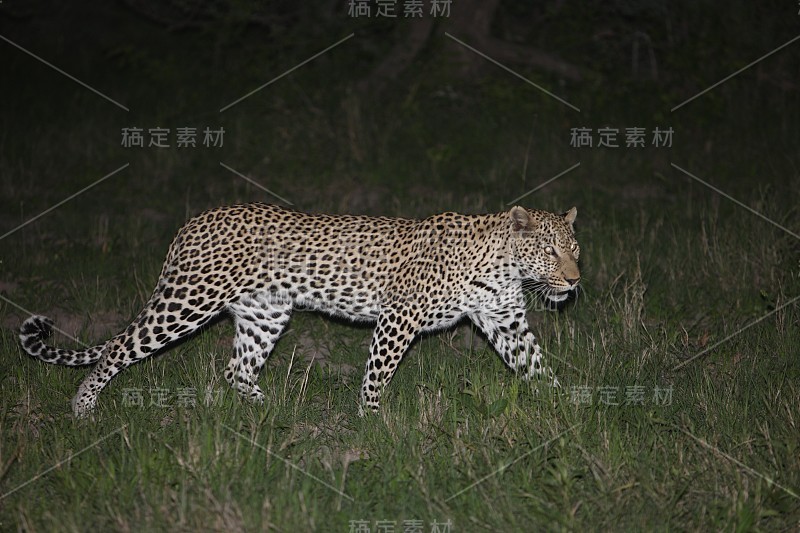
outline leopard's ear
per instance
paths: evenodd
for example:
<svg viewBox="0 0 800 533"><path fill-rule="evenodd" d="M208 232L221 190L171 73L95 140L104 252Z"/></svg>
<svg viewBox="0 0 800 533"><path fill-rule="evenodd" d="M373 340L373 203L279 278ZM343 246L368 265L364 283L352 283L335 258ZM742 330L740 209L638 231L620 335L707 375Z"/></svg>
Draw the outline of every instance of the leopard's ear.
<svg viewBox="0 0 800 533"><path fill-rule="evenodd" d="M577 214L577 207L573 207L562 215L564 216L566 222L571 226L572 226L576 218Z"/></svg>
<svg viewBox="0 0 800 533"><path fill-rule="evenodd" d="M532 222L530 214L527 210L519 206L514 206L509 212L509 214L512 224L513 231L523 231L531 229Z"/></svg>

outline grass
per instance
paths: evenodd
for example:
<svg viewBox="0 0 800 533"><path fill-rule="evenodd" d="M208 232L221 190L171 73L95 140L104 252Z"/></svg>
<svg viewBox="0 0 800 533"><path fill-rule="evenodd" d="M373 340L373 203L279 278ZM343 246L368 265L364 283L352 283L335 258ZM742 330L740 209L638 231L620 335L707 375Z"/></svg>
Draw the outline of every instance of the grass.
<svg viewBox="0 0 800 533"><path fill-rule="evenodd" d="M564 313L537 313L532 317L547 352L557 355L558 374L565 385L562 393L537 392L511 375L469 327L422 339L407 356L385 398L383 415L361 419L356 416L357 391L370 331L299 313L262 374L261 385L268 397L265 407L242 404L221 378L232 330L225 321L164 354L127 370L101 395L96 421L75 421L68 413L69 401L85 372L41 364L20 353L13 331L2 330L2 486L4 495L54 465L60 466L0 500L0 520L4 528L82 530L87 529L348 530L352 520L383 521L422 520L425 526L450 520L456 530L523 530L533 524L550 529L668 528L693 529L786 529L797 525L800 481L795 423L800 402L797 309L790 305L677 371L674 367L799 293L796 273L788 276L781 262L783 241L772 228L742 217L723 218L707 198L697 198L708 218L695 217L700 233L669 224L670 213L640 209L630 222L641 230L637 236L610 217L590 216L602 206L583 205L586 295ZM159 259L154 256L115 291L102 291L87 279L53 276L52 299L81 314L120 308L129 316L142 299L148 286L136 277L155 278ZM102 258L121 270L142 251ZM131 405L131 396L141 393L143 406ZM309 360L322 352L324 366ZM180 405L188 395L197 405ZM85 252L78 248L66 262Z"/></svg>
<svg viewBox="0 0 800 533"><path fill-rule="evenodd" d="M514 80L497 77L429 98L425 83L380 109L329 94L289 78L255 112L221 118L232 140L222 151L128 151L114 146L120 126L193 125L193 109L154 110L130 120L93 112L94 100L74 88L74 106L22 139L3 137L0 179L3 228L10 229L130 160L131 168L3 240L1 295L33 312L54 313L84 343L100 342L127 324L150 294L169 241L184 219L209 206L248 200L270 201L270 196L219 167L220 159L308 210L418 216L445 210L498 211L508 201L580 160L581 167L524 200L525 205L561 211L576 203L584 293L562 313L531 312L530 319L564 386L560 392L540 391L514 377L469 325L420 339L405 358L385 396L382 415L358 418L356 401L371 330L297 312L260 377L265 406L242 404L222 379L233 331L227 320L119 375L101 395L95 420L73 420L68 405L86 371L45 365L22 354L14 331L25 314L3 300L0 310L0 530L292 530L349 531L363 521L374 531L382 520L401 528L420 520L424 531L449 521L453 531L508 530L794 530L800 523L800 458L797 426L800 401L800 311L790 300L800 294L797 240L668 166L674 162L793 231L798 230L797 101L784 94L784 108L772 111L762 100L737 115L686 113L675 119L676 145L670 150L574 150L568 147L569 127L594 126L616 116L613 126L669 126L651 109L606 108L592 116L590 92L570 95L590 116L584 125ZM730 106L753 82L742 78L713 94L716 108ZM136 101L149 101L146 89L136 86ZM59 133L90 142L63 142ZM751 140L730 131L751 131Z"/></svg>

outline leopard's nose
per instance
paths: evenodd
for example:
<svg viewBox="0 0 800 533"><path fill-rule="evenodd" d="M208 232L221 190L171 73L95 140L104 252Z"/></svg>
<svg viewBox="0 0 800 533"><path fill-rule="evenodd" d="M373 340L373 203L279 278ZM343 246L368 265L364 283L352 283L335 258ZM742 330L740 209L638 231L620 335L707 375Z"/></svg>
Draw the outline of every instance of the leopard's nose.
<svg viewBox="0 0 800 533"><path fill-rule="evenodd" d="M570 285L575 286L579 283L580 279L580 277L575 277L577 278L565 278L565 282L566 280Z"/></svg>

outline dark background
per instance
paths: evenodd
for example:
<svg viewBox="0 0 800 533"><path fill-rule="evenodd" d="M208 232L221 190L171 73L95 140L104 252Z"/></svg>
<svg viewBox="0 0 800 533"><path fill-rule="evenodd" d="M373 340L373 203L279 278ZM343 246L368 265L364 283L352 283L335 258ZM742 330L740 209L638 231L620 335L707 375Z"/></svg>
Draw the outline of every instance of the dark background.
<svg viewBox="0 0 800 533"><path fill-rule="evenodd" d="M397 4L398 19L370 17L348 17L348 2L129 2L4 2L0 8L3 35L129 108L128 113L4 42L2 95L3 139L2 147L3 227L11 228L48 205L47 194L58 200L127 162L132 166L68 210L93 205L84 215L142 211L163 195L196 208L255 198L249 185L220 167L220 161L251 177L303 209L418 214L414 204L442 192L451 194L442 205L465 210L493 210L578 161L583 166L554 190L570 189L564 201L578 202L589 194L607 196L609 208L631 185L664 196L663 184L684 178L668 165L672 162L709 178L733 166L738 178L729 193L754 194L753 186L786 187L796 175L768 175L768 157L735 160L730 147L738 143L793 155L798 125L798 53L794 43L673 113L670 109L799 34L798 6L788 2L609 2L587 5L576 2L456 2L449 17L432 17L425 2L424 17L413 22L403 17L403 3ZM674 128L674 143L670 149L576 149L569 146L571 127L616 127ZM120 146L122 127L171 128L173 149L127 149ZM176 127L225 128L224 148L175 149ZM447 37L447 32L581 109L580 113L535 89ZM354 37L222 113L218 110L353 32ZM548 193L528 203L552 208ZM394 198L407 207L388 207Z"/></svg>

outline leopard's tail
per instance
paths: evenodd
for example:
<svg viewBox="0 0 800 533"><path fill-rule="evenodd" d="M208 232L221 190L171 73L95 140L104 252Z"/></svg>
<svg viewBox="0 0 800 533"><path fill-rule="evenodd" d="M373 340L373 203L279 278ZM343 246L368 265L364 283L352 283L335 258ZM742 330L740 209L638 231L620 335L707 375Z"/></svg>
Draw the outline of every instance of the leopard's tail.
<svg viewBox="0 0 800 533"><path fill-rule="evenodd" d="M73 350L56 348L45 344L44 340L51 335L54 322L49 318L41 316L31 316L21 325L19 336L23 349L30 355L48 363L70 366L79 366L92 364L99 361L106 343L80 350Z"/></svg>

